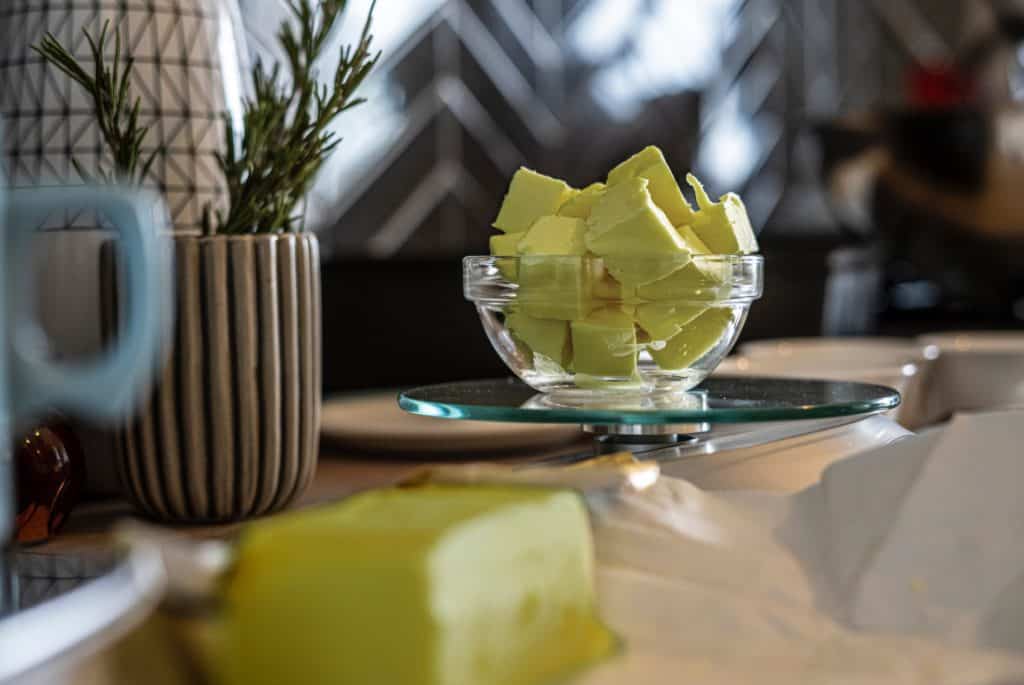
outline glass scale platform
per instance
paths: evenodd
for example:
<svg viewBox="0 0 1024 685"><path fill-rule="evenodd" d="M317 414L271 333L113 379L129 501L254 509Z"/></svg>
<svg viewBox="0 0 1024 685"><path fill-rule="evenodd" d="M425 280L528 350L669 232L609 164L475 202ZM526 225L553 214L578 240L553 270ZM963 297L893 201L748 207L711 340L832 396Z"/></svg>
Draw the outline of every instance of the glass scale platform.
<svg viewBox="0 0 1024 685"><path fill-rule="evenodd" d="M836 381L722 376L709 378L696 389L681 393L586 399L540 394L519 380L510 378L446 383L407 390L399 395L399 406L409 413L445 419L543 423L575 423L594 436L597 453L627 449L652 458L667 458L753 446L855 422L899 406L899 392L887 387L852 382ZM580 460L595 453L569 455L563 460Z"/></svg>

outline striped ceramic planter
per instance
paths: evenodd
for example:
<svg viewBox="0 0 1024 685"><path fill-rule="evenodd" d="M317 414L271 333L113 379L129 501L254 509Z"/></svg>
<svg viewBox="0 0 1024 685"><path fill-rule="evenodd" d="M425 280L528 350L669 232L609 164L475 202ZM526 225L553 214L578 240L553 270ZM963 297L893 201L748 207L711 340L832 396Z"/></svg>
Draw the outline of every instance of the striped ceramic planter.
<svg viewBox="0 0 1024 685"><path fill-rule="evenodd" d="M177 320L171 354L146 408L118 433L118 468L125 492L142 512L163 521L200 523L234 521L273 512L291 503L311 483L317 459L321 394L321 313L318 242L314 234L295 234L175 238ZM117 309L110 245L104 252L105 319L110 323Z"/></svg>

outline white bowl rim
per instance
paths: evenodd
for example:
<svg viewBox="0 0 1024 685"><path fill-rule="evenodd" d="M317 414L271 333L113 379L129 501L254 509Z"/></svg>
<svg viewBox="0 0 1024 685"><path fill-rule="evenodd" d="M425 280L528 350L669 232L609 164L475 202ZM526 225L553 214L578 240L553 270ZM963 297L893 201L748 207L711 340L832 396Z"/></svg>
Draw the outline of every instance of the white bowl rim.
<svg viewBox="0 0 1024 685"><path fill-rule="evenodd" d="M790 358L769 356L759 357L740 354L726 357L716 369L727 373L735 372L747 375L780 375L813 378L815 374L825 374L841 380L853 380L859 377L888 378L908 378L919 374L921 370L920 365L912 359L903 364L866 364L862 366L838 367L820 363L812 364L791 363Z"/></svg>
<svg viewBox="0 0 1024 685"><path fill-rule="evenodd" d="M1024 331L996 330L979 330L977 331L947 331L925 334L918 338L922 343L934 345L944 353L1015 353L1024 354Z"/></svg>
<svg viewBox="0 0 1024 685"><path fill-rule="evenodd" d="M767 339L741 343L738 348L741 355L753 359L767 359L771 358L786 359L802 354L811 355L825 355L837 352L889 355L891 359L867 361L860 367L898 365L900 360L918 363L934 359L938 353L937 347L921 340L912 338L858 337L808 337L799 337Z"/></svg>

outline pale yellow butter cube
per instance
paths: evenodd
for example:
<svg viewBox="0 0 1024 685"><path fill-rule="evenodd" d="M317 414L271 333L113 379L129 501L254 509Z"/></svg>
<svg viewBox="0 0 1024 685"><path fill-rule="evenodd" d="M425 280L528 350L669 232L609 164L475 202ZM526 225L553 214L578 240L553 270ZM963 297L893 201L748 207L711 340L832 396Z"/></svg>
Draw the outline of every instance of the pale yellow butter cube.
<svg viewBox="0 0 1024 685"><path fill-rule="evenodd" d="M675 229L680 238L695 259L662 279L641 285L636 290L636 296L641 300L688 302L703 302L717 299L721 287L727 278L729 265L701 260L699 256L708 254L709 250L689 226L680 226Z"/></svg>
<svg viewBox="0 0 1024 685"><path fill-rule="evenodd" d="M505 278L511 281L516 281L518 272L514 257L518 255L517 247L519 243L525 235L525 233L515 233L511 234L500 234L492 236L489 241L491 256L506 257L511 259L506 259L498 260L498 267Z"/></svg>
<svg viewBox="0 0 1024 685"><path fill-rule="evenodd" d="M617 166L609 172L607 180L610 186L634 178L646 178L649 182L649 191L655 204L663 210L673 225L690 224L694 219L694 212L683 195L675 178L660 149L655 146L648 146Z"/></svg>
<svg viewBox="0 0 1024 685"><path fill-rule="evenodd" d="M545 215L554 215L558 210L573 194L573 190L564 181L543 175L522 166L514 175L497 217L491 226L505 233L526 232L538 218Z"/></svg>
<svg viewBox="0 0 1024 685"><path fill-rule="evenodd" d="M628 378L637 374L637 344L634 323L629 314L616 307L609 307L596 310L585 319L571 322L571 326L574 366L576 373L591 376Z"/></svg>
<svg viewBox="0 0 1024 685"><path fill-rule="evenodd" d="M558 211L558 215L585 219L589 217L593 207L604 192L606 187L604 183L594 183L579 191L575 191L573 195Z"/></svg>
<svg viewBox="0 0 1024 685"><path fill-rule="evenodd" d="M708 309L684 326L659 350L650 347L649 352L656 365L665 370L678 370L690 367L713 348L727 333L730 327L736 324L733 313L730 309L723 307Z"/></svg>
<svg viewBox="0 0 1024 685"><path fill-rule="evenodd" d="M524 344L535 355L542 355L564 369L569 367L572 359L569 323L563 320L543 319L533 317L521 312L513 311L508 313L506 323L515 338Z"/></svg>
<svg viewBox="0 0 1024 685"><path fill-rule="evenodd" d="M713 254L750 254L758 252L758 244L743 202L736 193L727 193L716 203L711 200L701 183L692 174L688 174L686 180L694 188L699 209L691 225L694 231Z"/></svg>
<svg viewBox="0 0 1024 685"><path fill-rule="evenodd" d="M595 206L587 222L586 245L591 252L604 258L605 267L623 285L631 287L661 279L687 263L690 252L663 212L654 204L647 190L648 180L640 178L632 178L609 188Z"/></svg>
<svg viewBox="0 0 1024 685"><path fill-rule="evenodd" d="M696 304L652 303L636 305L634 317L636 322L649 336L651 340L657 340L666 341L672 338L688 324L699 316L705 311L706 307Z"/></svg>
<svg viewBox="0 0 1024 685"><path fill-rule="evenodd" d="M536 318L566 320L571 320L583 317L596 306L592 302L592 279L584 257L586 250L584 242L585 224L583 220L571 217L546 216L538 218L517 246L520 255L518 275L520 287L517 299L524 313Z"/></svg>
<svg viewBox="0 0 1024 685"><path fill-rule="evenodd" d="M550 216L543 216L538 218L517 244L517 252L522 255L584 255L587 250L585 242L586 223L581 219L572 217Z"/></svg>

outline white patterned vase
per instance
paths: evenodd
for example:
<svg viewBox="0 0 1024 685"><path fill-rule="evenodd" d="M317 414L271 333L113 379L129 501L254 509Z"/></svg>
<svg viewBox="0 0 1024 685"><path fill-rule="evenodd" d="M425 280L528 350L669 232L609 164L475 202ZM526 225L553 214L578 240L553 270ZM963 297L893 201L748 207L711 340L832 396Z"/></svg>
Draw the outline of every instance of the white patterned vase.
<svg viewBox="0 0 1024 685"><path fill-rule="evenodd" d="M105 21L121 32L123 52L134 60L132 95L140 98L140 120L151 127L143 145L144 156L161 147L166 153L157 158L144 185L163 192L173 230L181 234L199 234L204 205L223 206L226 185L216 165L216 154L224 149L224 116L241 117L242 65L246 62L244 36L235 0L154 0L144 3L98 0L86 4L51 0L11 0L0 12L0 111L4 118L4 145L9 182L14 187L82 182L71 163L73 157L87 170L96 172L102 160L108 160L90 101L81 88L30 50L49 31L80 60L91 57L83 28L97 37ZM112 237L89 215L54 215L43 228L60 232L41 236L42 322L53 339L56 355L77 356L97 351L100 339L97 266L100 243ZM113 41L108 41L108 60L113 58Z"/></svg>
<svg viewBox="0 0 1024 685"><path fill-rule="evenodd" d="M165 151L154 163L144 185L162 193L169 213L165 224L178 235L199 235L204 206L223 207L227 191L215 155L224 150L224 115L240 120L248 55L236 0L151 0L127 3L120 0L93 0L73 3L62 0L9 0L0 10L0 112L3 116L3 142L8 179L13 187L80 183L82 179L71 164L72 157L88 171L95 172L101 160L109 160L89 99L81 88L31 50L49 31L80 60L91 59L83 28L97 37L106 20L121 33L123 54L134 59L132 97L140 97L140 121L151 127L142 147L144 156L157 148ZM51 339L51 354L59 358L89 357L100 350L99 246L112 237L93 216L83 214L51 216L41 228L38 256L40 322ZM115 480L108 460L89 460L90 491L109 492ZM83 427L86 452L107 451L104 438ZM114 41L110 39L106 56L109 64L113 56Z"/></svg>

